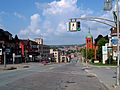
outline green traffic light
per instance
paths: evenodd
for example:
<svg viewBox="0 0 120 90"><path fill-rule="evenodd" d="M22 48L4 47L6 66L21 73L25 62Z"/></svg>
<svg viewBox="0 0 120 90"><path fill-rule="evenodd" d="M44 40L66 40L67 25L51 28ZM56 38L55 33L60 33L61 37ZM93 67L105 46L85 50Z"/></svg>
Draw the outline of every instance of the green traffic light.
<svg viewBox="0 0 120 90"><path fill-rule="evenodd" d="M79 31L82 29L78 28L78 32Z"/></svg>

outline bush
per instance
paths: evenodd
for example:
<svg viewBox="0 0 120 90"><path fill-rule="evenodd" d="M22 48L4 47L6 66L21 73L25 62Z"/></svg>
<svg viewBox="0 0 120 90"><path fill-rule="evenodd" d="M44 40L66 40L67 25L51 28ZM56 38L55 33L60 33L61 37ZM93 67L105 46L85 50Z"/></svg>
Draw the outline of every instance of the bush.
<svg viewBox="0 0 120 90"><path fill-rule="evenodd" d="M92 58L91 62L94 63L95 58Z"/></svg>
<svg viewBox="0 0 120 90"><path fill-rule="evenodd" d="M109 56L107 60L106 61L107 64L113 64L113 60L112 56Z"/></svg>

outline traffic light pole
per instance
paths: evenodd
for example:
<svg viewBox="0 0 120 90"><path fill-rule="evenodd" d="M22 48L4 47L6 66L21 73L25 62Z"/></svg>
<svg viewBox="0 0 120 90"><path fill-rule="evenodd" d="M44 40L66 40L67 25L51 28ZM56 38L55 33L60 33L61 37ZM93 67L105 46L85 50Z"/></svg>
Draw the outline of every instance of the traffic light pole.
<svg viewBox="0 0 120 90"><path fill-rule="evenodd" d="M99 20L102 20L112 22L114 23L114 21L107 19L96 17L82 17L80 18L73 18L69 19L72 20L70 21L80 19L81 20L85 20L94 21L105 24L106 25L110 26L114 28L116 27L108 23L101 21Z"/></svg>

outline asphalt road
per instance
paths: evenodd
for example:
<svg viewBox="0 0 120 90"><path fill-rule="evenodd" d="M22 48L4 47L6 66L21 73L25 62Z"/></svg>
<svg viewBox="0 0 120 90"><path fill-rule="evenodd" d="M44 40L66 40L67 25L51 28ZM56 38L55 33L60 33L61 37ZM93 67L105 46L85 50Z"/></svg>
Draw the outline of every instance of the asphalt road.
<svg viewBox="0 0 120 90"><path fill-rule="evenodd" d="M45 65L45 66L41 64L37 63L29 64L30 66L30 68L25 69L21 69L5 71L0 71L0 90L107 90L107 88L101 83L99 81L96 77L90 74L89 74L82 69L83 67L78 58L74 58L74 59L71 63L65 64L66 63L61 64Z"/></svg>

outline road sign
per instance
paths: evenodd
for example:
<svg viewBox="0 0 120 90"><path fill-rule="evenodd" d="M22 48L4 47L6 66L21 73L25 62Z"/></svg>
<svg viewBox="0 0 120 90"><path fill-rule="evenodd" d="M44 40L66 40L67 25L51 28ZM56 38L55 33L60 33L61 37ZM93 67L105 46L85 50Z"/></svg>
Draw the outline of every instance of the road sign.
<svg viewBox="0 0 120 90"><path fill-rule="evenodd" d="M118 39L112 39L112 43L113 45L117 45L118 43Z"/></svg>
<svg viewBox="0 0 120 90"><path fill-rule="evenodd" d="M9 53L10 53L10 49L6 49L6 52Z"/></svg>
<svg viewBox="0 0 120 90"><path fill-rule="evenodd" d="M0 55L2 55L2 49L0 49Z"/></svg>

